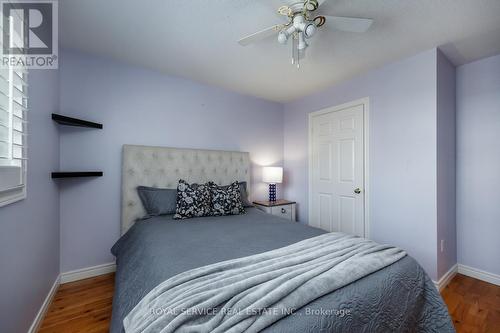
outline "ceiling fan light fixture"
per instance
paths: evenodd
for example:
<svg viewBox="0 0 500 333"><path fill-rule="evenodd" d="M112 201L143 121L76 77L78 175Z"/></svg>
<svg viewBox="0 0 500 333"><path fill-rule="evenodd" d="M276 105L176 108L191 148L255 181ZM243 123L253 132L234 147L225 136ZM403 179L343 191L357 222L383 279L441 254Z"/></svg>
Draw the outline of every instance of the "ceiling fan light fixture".
<svg viewBox="0 0 500 333"><path fill-rule="evenodd" d="M277 39L280 44L288 44L291 39L292 63L300 68L300 59L305 57L305 51L308 47L307 39L312 38L316 31L325 24L328 18L329 25L333 30L362 33L368 30L374 20L367 18L334 16L330 15L326 16L321 15L313 16L312 12L318 10L320 6L325 0L294 0L294 2L288 6L282 6L278 8L278 13L287 17L288 22L272 26L242 38L238 42L240 45L245 46L255 42L277 34Z"/></svg>
<svg viewBox="0 0 500 333"><path fill-rule="evenodd" d="M317 0L305 0L304 3L304 8L308 11L315 11L319 6L319 4Z"/></svg>
<svg viewBox="0 0 500 333"><path fill-rule="evenodd" d="M295 26L293 25L292 25L287 28L282 30L278 33L278 42L281 44L286 44L288 40L297 30Z"/></svg>
<svg viewBox="0 0 500 333"><path fill-rule="evenodd" d="M285 5L280 7L279 6L278 11L277 9L278 14L285 16L289 16L293 13L292 12L291 8Z"/></svg>
<svg viewBox="0 0 500 333"><path fill-rule="evenodd" d="M326 21L326 18L323 16L318 16L314 18L313 21L315 23L316 27L320 27L324 25Z"/></svg>
<svg viewBox="0 0 500 333"><path fill-rule="evenodd" d="M278 38L278 42L281 44L286 44L288 40L288 36L285 31L281 31L280 33L279 31Z"/></svg>
<svg viewBox="0 0 500 333"><path fill-rule="evenodd" d="M300 51L306 49L308 45L306 41L303 33L299 33L298 36L298 42L297 49Z"/></svg>
<svg viewBox="0 0 500 333"><path fill-rule="evenodd" d="M316 25L314 23L310 23L306 25L304 31L304 36L307 38L311 38L314 34L316 31Z"/></svg>

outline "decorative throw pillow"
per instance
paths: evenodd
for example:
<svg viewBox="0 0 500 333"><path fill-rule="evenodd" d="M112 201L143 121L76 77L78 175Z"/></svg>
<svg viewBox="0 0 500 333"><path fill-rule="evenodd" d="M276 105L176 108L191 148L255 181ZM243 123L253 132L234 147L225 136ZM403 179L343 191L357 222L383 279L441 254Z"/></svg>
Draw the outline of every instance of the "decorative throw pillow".
<svg viewBox="0 0 500 333"><path fill-rule="evenodd" d="M174 215L174 219L182 219L205 216L211 215L212 211L211 206L211 193L208 184L190 184L181 179L178 183L177 191L176 214Z"/></svg>
<svg viewBox="0 0 500 333"><path fill-rule="evenodd" d="M244 208L253 207L253 204L249 201L248 197L247 188L247 182L245 181L243 181L238 183L241 196L241 200ZM227 185L225 186L220 186L225 189L232 185Z"/></svg>
<svg viewBox="0 0 500 333"><path fill-rule="evenodd" d="M212 182L208 184L210 184L210 189L212 197L212 215L220 216L223 215L236 215L240 214L245 213L241 198L240 186L238 182L236 181L231 184L227 186L219 186Z"/></svg>

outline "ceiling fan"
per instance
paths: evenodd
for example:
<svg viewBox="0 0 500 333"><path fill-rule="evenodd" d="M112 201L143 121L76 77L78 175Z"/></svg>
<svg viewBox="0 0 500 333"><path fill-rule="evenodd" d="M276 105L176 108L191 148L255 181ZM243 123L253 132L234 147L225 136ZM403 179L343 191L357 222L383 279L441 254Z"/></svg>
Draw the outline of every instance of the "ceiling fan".
<svg viewBox="0 0 500 333"><path fill-rule="evenodd" d="M318 28L324 25L335 30L351 32L366 32L373 23L373 19L323 15L315 13L326 0L305 0L294 2L289 5L284 5L278 8L277 13L286 17L287 22L282 24L278 24L262 30L242 38L238 42L241 46L246 46L272 36L277 35L278 42L281 44L287 44L291 39L292 49L292 64L296 64L298 69L300 66L300 59L305 56L305 50L308 46L307 40L313 36Z"/></svg>

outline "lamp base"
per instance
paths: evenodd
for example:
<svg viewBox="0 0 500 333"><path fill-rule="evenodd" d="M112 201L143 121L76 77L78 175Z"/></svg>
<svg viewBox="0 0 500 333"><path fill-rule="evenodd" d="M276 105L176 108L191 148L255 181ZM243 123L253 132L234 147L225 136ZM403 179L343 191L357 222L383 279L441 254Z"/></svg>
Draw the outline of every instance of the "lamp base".
<svg viewBox="0 0 500 333"><path fill-rule="evenodd" d="M269 184L269 201L271 202L275 202L276 200L276 184Z"/></svg>

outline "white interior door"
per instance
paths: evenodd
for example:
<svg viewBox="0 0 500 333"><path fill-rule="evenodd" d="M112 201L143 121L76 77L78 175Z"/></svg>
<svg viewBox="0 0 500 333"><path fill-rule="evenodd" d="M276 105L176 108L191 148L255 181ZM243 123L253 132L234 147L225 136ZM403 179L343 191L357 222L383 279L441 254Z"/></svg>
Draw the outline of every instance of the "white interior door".
<svg viewBox="0 0 500 333"><path fill-rule="evenodd" d="M321 111L311 116L311 139L310 192L310 225L329 231L339 231L365 237L364 204L365 197L364 184L364 105L360 104L339 109Z"/></svg>

